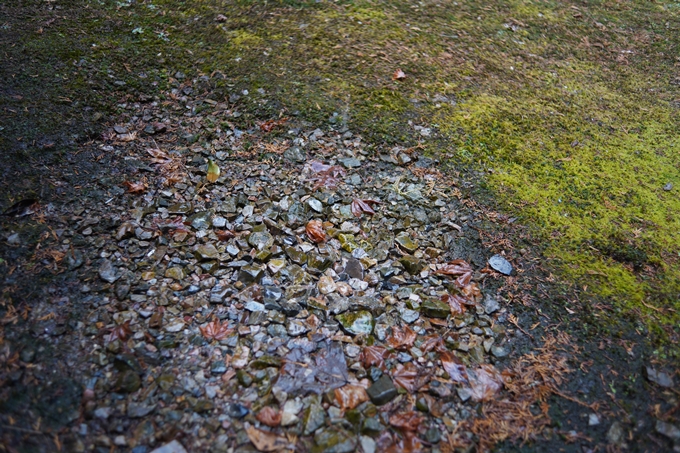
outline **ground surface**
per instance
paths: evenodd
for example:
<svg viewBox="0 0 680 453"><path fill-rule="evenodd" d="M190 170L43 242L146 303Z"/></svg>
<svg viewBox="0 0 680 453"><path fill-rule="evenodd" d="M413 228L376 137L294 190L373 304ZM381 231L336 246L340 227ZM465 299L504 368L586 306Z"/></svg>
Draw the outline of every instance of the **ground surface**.
<svg viewBox="0 0 680 453"><path fill-rule="evenodd" d="M308 450L313 451L403 451L471 449L581 451L628 448L637 451L665 451L679 438L677 379L677 227L676 223L677 125L677 6L673 3L491 3L275 2L24 2L2 5L1 125L3 208L23 199L39 199L39 205L2 217L2 391L0 398L2 445L7 451L148 451L176 439L190 451ZM514 266L509 277L493 270L487 260L499 253ZM217 181L208 181L208 157L222 169ZM376 389L388 386L384 403Z"/></svg>

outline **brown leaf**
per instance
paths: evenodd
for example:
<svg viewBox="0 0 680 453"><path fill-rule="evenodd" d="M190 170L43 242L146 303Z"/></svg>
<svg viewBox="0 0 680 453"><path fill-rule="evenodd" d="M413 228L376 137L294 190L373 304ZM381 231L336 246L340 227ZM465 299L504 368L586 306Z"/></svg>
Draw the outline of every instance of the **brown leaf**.
<svg viewBox="0 0 680 453"><path fill-rule="evenodd" d="M441 360L443 368L449 375L451 380L458 382L468 382L466 367L459 358L454 355L450 352L443 352L441 356Z"/></svg>
<svg viewBox="0 0 680 453"><path fill-rule="evenodd" d="M314 160L309 163L311 170L317 175L309 180L316 182L312 190L316 190L322 187L335 188L341 180L339 179L346 175L346 170L342 167L337 165L331 166L324 164L319 161Z"/></svg>
<svg viewBox="0 0 680 453"><path fill-rule="evenodd" d="M445 352L448 350L444 344L443 338L438 334L433 334L428 336L420 347L423 352L428 352L434 350L441 352Z"/></svg>
<svg viewBox="0 0 680 453"><path fill-rule="evenodd" d="M110 343L117 340L124 342L128 339L132 332L130 328L130 322L128 319L125 323L118 325L111 329L108 339L109 344Z"/></svg>
<svg viewBox="0 0 680 453"><path fill-rule="evenodd" d="M392 372L392 376L395 383L410 393L414 393L424 385L426 384L429 379L427 372L418 368L413 363L409 362L403 365L399 364Z"/></svg>
<svg viewBox="0 0 680 453"><path fill-rule="evenodd" d="M356 217L361 217L364 212L372 216L375 212L372 207L372 205L380 204L380 202L375 200L363 199L365 200L354 198L351 204L351 210L352 214Z"/></svg>
<svg viewBox="0 0 680 453"><path fill-rule="evenodd" d="M247 426L246 431L248 437L257 450L267 452L277 451L285 449L288 447L288 442L286 438L275 434L274 433L258 429L252 426Z"/></svg>
<svg viewBox="0 0 680 453"><path fill-rule="evenodd" d="M465 304L466 302L464 298L458 295L452 295L446 294L441 297L443 302L448 303L452 315L455 316L461 315L465 313Z"/></svg>
<svg viewBox="0 0 680 453"><path fill-rule="evenodd" d="M481 291L476 283L470 283L460 289L461 294L467 299L473 303L481 301L482 297Z"/></svg>
<svg viewBox="0 0 680 453"><path fill-rule="evenodd" d="M217 340L219 341L224 339L231 334L234 330L227 327L227 323L221 323L217 320L208 323L205 327L200 326L199 328L204 337L209 340Z"/></svg>
<svg viewBox="0 0 680 453"><path fill-rule="evenodd" d="M219 241L227 241L232 238L236 237L234 233L232 231L228 230L216 230L215 232Z"/></svg>
<svg viewBox="0 0 680 453"><path fill-rule="evenodd" d="M362 349L360 356L360 360L363 365L366 369L372 366L375 366L379 368L384 369L384 360L389 353L385 347L381 346L367 346Z"/></svg>
<svg viewBox="0 0 680 453"><path fill-rule="evenodd" d="M398 67L393 74L393 79L396 80L401 80L406 78L406 76L404 72L400 69Z"/></svg>
<svg viewBox="0 0 680 453"><path fill-rule="evenodd" d="M313 242L318 243L322 242L326 240L326 235L323 227L323 223L319 220L312 220L307 223L306 228L306 234Z"/></svg>
<svg viewBox="0 0 680 453"><path fill-rule="evenodd" d="M159 329L162 327L163 319L163 311L159 310L158 309L149 319L149 327L155 329Z"/></svg>
<svg viewBox="0 0 680 453"><path fill-rule="evenodd" d="M266 425L271 427L275 427L280 425L281 419L281 414L277 409L267 406L260 410L256 416L257 420Z"/></svg>
<svg viewBox="0 0 680 453"><path fill-rule="evenodd" d="M124 181L123 184L127 189L128 192L134 194L140 194L145 192L147 187L145 183L141 182L136 183L128 181Z"/></svg>
<svg viewBox="0 0 680 453"><path fill-rule="evenodd" d="M404 432L417 432L421 424L424 420L424 417L420 414L414 411L405 412L392 415L389 419L389 423L396 428Z"/></svg>
<svg viewBox="0 0 680 453"><path fill-rule="evenodd" d="M285 124L285 122L289 119L287 118L283 118L278 120L273 119L263 122L265 123L260 124L260 129L264 132L269 132L275 128L276 127Z"/></svg>
<svg viewBox="0 0 680 453"><path fill-rule="evenodd" d="M402 327L396 326L392 326L392 335L387 338L387 343L395 349L399 349L404 350L410 348L413 344L417 336L415 332L407 326Z"/></svg>
<svg viewBox="0 0 680 453"><path fill-rule="evenodd" d="M334 390L336 400L343 411L355 408L357 406L361 403L369 399L367 394L365 388L359 385L351 385L349 384Z"/></svg>
<svg viewBox="0 0 680 453"><path fill-rule="evenodd" d="M479 368L467 371L471 392L472 399L476 401L483 401L491 398L503 387L503 379L501 374L493 365L487 364L482 364Z"/></svg>

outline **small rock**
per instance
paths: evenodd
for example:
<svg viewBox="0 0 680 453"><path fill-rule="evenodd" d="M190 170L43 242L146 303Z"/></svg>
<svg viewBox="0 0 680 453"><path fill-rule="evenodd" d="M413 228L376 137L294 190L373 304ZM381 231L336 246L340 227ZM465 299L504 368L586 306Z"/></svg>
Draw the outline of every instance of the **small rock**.
<svg viewBox="0 0 680 453"><path fill-rule="evenodd" d="M371 437L367 436L361 436L360 438L360 442L363 453L375 453L376 449L376 443Z"/></svg>
<svg viewBox="0 0 680 453"><path fill-rule="evenodd" d="M297 415L303 407L302 402L294 400L288 400L284 405L282 413L281 422L281 426L288 426L296 423L299 419Z"/></svg>
<svg viewBox="0 0 680 453"><path fill-rule="evenodd" d="M483 303L483 306L486 314L491 314L499 310L500 309L500 305L498 301L494 298L488 295L487 295Z"/></svg>
<svg viewBox="0 0 680 453"><path fill-rule="evenodd" d="M151 453L187 453L187 451L177 440L173 440L173 441L158 448L152 451Z"/></svg>
<svg viewBox="0 0 680 453"><path fill-rule="evenodd" d="M657 419L655 427L656 432L663 435L667 437L676 443L680 443L680 428L677 426Z"/></svg>
<svg viewBox="0 0 680 453"><path fill-rule="evenodd" d="M131 418L140 418L145 416L149 414L155 410L156 406L155 404L151 405L147 405L142 403L130 402L127 408L127 416Z"/></svg>
<svg viewBox="0 0 680 453"><path fill-rule="evenodd" d="M120 278L121 275L118 271L109 260L105 259L101 264L98 271L101 279L109 283L113 283Z"/></svg>
<svg viewBox="0 0 680 453"><path fill-rule="evenodd" d="M606 437L608 442L615 445L622 446L624 443L626 437L625 432L623 426L620 422L616 421L611 426L607 433Z"/></svg>
<svg viewBox="0 0 680 453"><path fill-rule="evenodd" d="M336 318L340 323L344 330L353 335L361 335L363 334L368 335L372 332L374 323L373 317L369 311L359 311L357 312L348 312L336 316Z"/></svg>
<svg viewBox="0 0 680 453"><path fill-rule="evenodd" d="M392 381L387 375L384 375L375 382L367 389L367 393L373 403L377 405L383 405L387 403L397 396L397 390Z"/></svg>
<svg viewBox="0 0 680 453"><path fill-rule="evenodd" d="M600 420L597 414L593 413L590 413L588 417L588 425L591 426L595 426L600 424Z"/></svg>
<svg viewBox="0 0 680 453"><path fill-rule="evenodd" d="M199 261L203 261L212 260L218 259L219 253L213 244L206 244L198 246L194 253L194 255Z"/></svg>
<svg viewBox="0 0 680 453"><path fill-rule="evenodd" d="M436 299L427 297L423 302L421 306L421 312L426 316L433 318L440 318L444 319L448 317L451 312L450 308L448 304Z"/></svg>
<svg viewBox="0 0 680 453"><path fill-rule="evenodd" d="M490 266L495 270L505 275L511 275L513 268L511 264L504 257L500 255L493 255L488 261Z"/></svg>
<svg viewBox="0 0 680 453"><path fill-rule="evenodd" d="M227 414L231 417L236 419L240 419L246 416L249 412L248 408L238 403L232 403L227 406Z"/></svg>
<svg viewBox="0 0 680 453"><path fill-rule="evenodd" d="M182 320L178 318L169 323L165 326L165 330L168 332L175 333L180 331L184 328L185 324L183 320Z"/></svg>
<svg viewBox="0 0 680 453"><path fill-rule="evenodd" d="M669 191L672 190L673 186L673 184L669 182L663 186L663 190L665 191Z"/></svg>
<svg viewBox="0 0 680 453"><path fill-rule="evenodd" d="M288 160L298 163L303 163L306 159L306 153L300 148L296 146L289 148L283 153L283 157Z"/></svg>
<svg viewBox="0 0 680 453"><path fill-rule="evenodd" d="M184 269L180 267L171 267L166 270L166 271L164 275L168 278L172 278L179 281L185 278L186 274Z"/></svg>
<svg viewBox="0 0 680 453"><path fill-rule="evenodd" d="M318 402L313 402L308 408L305 412L303 418L303 435L309 435L315 432L319 428L325 424L325 412L322 406Z"/></svg>
<svg viewBox="0 0 680 453"><path fill-rule="evenodd" d="M406 232L400 232L395 238L395 242L403 248L411 253L415 252L419 248L419 244L411 238L411 236Z"/></svg>
<svg viewBox="0 0 680 453"><path fill-rule="evenodd" d="M643 369L645 377L650 381L653 382L662 387L667 388L671 388L675 385L672 378L668 373L658 371L651 367L647 366Z"/></svg>

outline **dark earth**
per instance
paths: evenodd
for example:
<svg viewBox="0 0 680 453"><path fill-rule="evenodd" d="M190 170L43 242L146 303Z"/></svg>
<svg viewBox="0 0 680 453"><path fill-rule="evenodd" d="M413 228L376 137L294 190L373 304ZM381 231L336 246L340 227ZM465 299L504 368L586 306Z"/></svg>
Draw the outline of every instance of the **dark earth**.
<svg viewBox="0 0 680 453"><path fill-rule="evenodd" d="M136 58L111 47L110 67L124 68L120 79L97 62L77 60L88 37L68 37L69 26L100 15L114 31L125 15L114 3L20 1L0 5L2 53L0 96L1 195L0 242L0 447L6 452L363 451L679 451L680 441L677 364L656 356L645 329L633 316L608 322L608 304L553 275L540 243L520 221L499 210L483 184L484 172L455 166L419 148L417 139L401 143L381 138L364 127L310 113L285 111L287 102L273 89L243 88L248 82L202 72L197 62L158 60L146 49ZM127 84L125 74L161 69L170 76Z"/></svg>

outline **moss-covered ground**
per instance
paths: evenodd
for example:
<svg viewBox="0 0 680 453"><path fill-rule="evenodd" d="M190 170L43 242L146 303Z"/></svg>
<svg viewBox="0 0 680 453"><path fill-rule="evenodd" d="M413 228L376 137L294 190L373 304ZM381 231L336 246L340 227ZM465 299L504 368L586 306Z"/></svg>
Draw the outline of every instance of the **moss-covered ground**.
<svg viewBox="0 0 680 453"><path fill-rule="evenodd" d="M246 90L251 94L241 104L243 122L251 125L257 120L294 115L312 122L347 123L384 146L423 144L430 153L443 159L451 167L484 170L480 183L488 200L530 225L553 269L586 296L603 298L615 316L636 316L641 331L650 330L661 346L677 339L680 318L679 197L679 21L680 3L669 1L530 1L479 2L301 1L202 1L152 0L26 2L2 6L6 13L32 11L21 27L5 25L1 35L11 64L3 67L3 79L10 81L3 91L3 146L29 158L54 145L87 139L97 121L115 112L116 101L134 100L140 93L152 94L179 73L225 75L210 96L226 96ZM33 117L30 130L22 130L21 115ZM418 126L432 129L432 138L423 137ZM396 81L393 73L400 68L407 77Z"/></svg>

